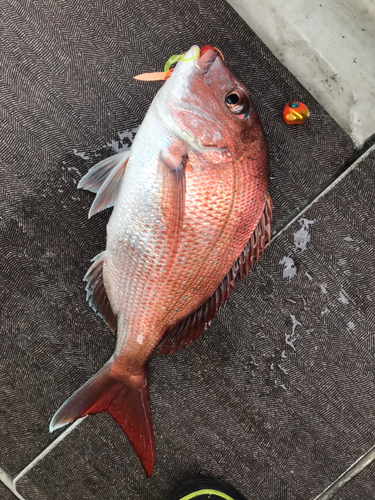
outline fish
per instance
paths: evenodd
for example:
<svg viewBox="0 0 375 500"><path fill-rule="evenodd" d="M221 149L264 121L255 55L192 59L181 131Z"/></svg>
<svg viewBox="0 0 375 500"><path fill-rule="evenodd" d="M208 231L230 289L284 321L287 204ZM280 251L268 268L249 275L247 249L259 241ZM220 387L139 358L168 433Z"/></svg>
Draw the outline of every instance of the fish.
<svg viewBox="0 0 375 500"><path fill-rule="evenodd" d="M155 460L155 446L149 396L148 363L153 353L166 354L186 348L206 329L239 280L245 276L271 238L272 202L268 191L269 175L269 157L266 137L248 90L233 74L216 50L209 46L203 51L195 44L181 58L153 100L129 150L103 160L91 168L77 186L97 194L89 211L89 217L109 207L114 207L107 226L106 249L95 257L85 277L88 303L117 336L115 352L99 371L72 395L53 416L50 425L51 432L86 415L107 411L122 428L133 446L148 477L152 474Z"/></svg>

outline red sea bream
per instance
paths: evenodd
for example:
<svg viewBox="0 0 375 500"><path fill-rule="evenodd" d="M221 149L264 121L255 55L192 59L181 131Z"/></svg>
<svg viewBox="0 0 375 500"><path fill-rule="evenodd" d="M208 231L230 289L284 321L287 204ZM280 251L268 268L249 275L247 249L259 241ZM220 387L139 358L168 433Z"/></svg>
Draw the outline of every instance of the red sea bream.
<svg viewBox="0 0 375 500"><path fill-rule="evenodd" d="M114 205L107 229L107 244L105 250L96 257L86 276L89 303L117 334L116 350L103 368L71 396L52 418L51 431L67 424L82 416L107 410L124 430L138 455L148 476L152 473L155 457L153 428L150 409L147 368L149 359L155 351L166 353L186 347L203 332L234 287L236 279L241 279L270 239L271 200L268 194L269 165L266 139L248 90L231 72L215 49L209 47L204 53L195 44L180 60L170 77L156 95L129 151L118 154L93 166L81 181L79 187L95 192L96 196L89 215Z"/></svg>

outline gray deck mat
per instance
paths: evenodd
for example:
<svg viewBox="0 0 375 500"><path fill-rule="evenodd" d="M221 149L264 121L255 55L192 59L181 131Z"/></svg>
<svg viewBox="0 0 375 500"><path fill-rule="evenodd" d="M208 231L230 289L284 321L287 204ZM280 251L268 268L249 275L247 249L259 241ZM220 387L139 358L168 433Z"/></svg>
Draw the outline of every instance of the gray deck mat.
<svg viewBox="0 0 375 500"><path fill-rule="evenodd" d="M28 3L12 1L2 3L0 98L1 215L0 312L0 390L1 466L15 476L58 435L47 432L50 418L65 398L93 374L113 352L115 339L85 303L83 276L92 257L104 248L107 213L86 220L92 195L75 190L77 182L90 166L112 150L105 144L129 145L159 85L134 82L132 75L145 71L160 70L170 55L185 50L193 43L218 45L234 72L250 88L267 134L271 156L271 190L275 204L275 224L280 221L321 183L329 178L348 158L354 148L349 138L277 60L224 1L170 3L166 0L155 2L37 2ZM263 373L250 359L241 364L241 342L246 349L258 338L252 327L241 336L232 336L259 314L257 325L270 321L255 305L264 299L273 309L272 298L264 285L258 298L253 293L247 302L246 288L259 278L260 269L239 288L247 307L234 316L229 334L224 320L236 303L231 301L208 333L187 351L165 358L154 359L151 364L151 398L156 437L157 460L154 476L147 483L137 458L124 435L107 414L86 419L70 436L18 483L24 495L36 489L35 498L68 497L83 488L82 498L103 498L106 490L109 498L162 498L168 489L198 470L224 477L249 495L255 483L271 491L291 491L290 495L317 489L312 477L286 476L276 459L283 435L264 430L260 414L264 411L262 402L274 391L271 371ZM363 450L365 438L359 433L344 441L349 450L323 466L329 436L309 459L327 484ZM286 127L280 116L285 103L293 99L308 103L313 117L302 127ZM302 407L287 421L288 451L295 460L306 443L298 424ZM269 418L271 428L283 421L284 407L277 406ZM278 241L261 262L272 264ZM282 342L285 336L276 323L272 336ZM368 417L367 445L371 444L373 429ZM351 395L345 393L341 404L350 406ZM287 282L281 281L279 293L286 294ZM316 396L305 394L307 408ZM338 435L341 428L336 421L331 424ZM253 433L263 437L258 443Z"/></svg>
<svg viewBox="0 0 375 500"><path fill-rule="evenodd" d="M335 188L318 202L274 242L250 277L239 285L208 331L188 349L169 357L153 359L151 366L152 408L155 425L157 462L153 476L147 481L137 458L121 431L108 415L87 418L60 444L19 482L19 489L25 493L40 487L48 499L48 491L67 498L139 499L164 499L169 491L184 478L203 472L229 481L249 498L276 499L312 499L328 486L375 443L374 321L375 267L373 260L375 209L370 197L365 198L360 194L375 189L374 152ZM355 490L363 499L370 500L375 477L366 471L356 479L358 486Z"/></svg>
<svg viewBox="0 0 375 500"><path fill-rule="evenodd" d="M0 484L0 496L1 500L15 500L16 497L1 483Z"/></svg>

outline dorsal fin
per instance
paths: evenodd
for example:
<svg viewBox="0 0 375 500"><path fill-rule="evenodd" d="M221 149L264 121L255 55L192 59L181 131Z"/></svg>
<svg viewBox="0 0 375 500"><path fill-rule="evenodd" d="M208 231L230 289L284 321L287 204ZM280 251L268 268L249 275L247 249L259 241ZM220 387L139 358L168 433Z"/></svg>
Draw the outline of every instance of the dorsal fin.
<svg viewBox="0 0 375 500"><path fill-rule="evenodd" d="M202 332L208 327L220 308L229 297L230 291L235 289L235 283L238 278L241 282L244 273L248 275L249 266L253 266L254 260L258 260L260 252L263 253L267 241L270 245L271 237L272 203L271 196L267 193L264 211L249 241L240 255L213 295L198 309L173 328L167 330L161 342L158 347L158 354L160 355L178 351L188 346L199 337Z"/></svg>
<svg viewBox="0 0 375 500"><path fill-rule="evenodd" d="M130 150L125 152L115 155L100 162L91 168L78 184L78 188L85 189L97 193L93 203L89 212L89 218L96 213L114 205L121 187L121 183L130 154Z"/></svg>
<svg viewBox="0 0 375 500"><path fill-rule="evenodd" d="M104 285L103 278L103 262L104 252L102 252L93 259L93 263L85 275L84 279L87 283L86 290L87 293L86 298L92 308L107 324L114 333L116 329L116 319L111 307Z"/></svg>

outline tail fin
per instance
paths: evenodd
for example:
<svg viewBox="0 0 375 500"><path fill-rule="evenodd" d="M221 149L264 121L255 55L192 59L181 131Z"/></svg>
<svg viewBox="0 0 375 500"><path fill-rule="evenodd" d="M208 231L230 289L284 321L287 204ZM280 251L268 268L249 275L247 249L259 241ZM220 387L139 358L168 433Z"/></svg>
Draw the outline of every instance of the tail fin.
<svg viewBox="0 0 375 500"><path fill-rule="evenodd" d="M113 364L110 360L102 369L80 388L61 406L52 419L50 426L50 432L88 414L98 413L107 410L121 427L128 437L141 461L146 473L149 478L153 469L155 457L153 428L151 416L149 400L148 380L146 370L136 378L122 377L115 378L111 370Z"/></svg>

